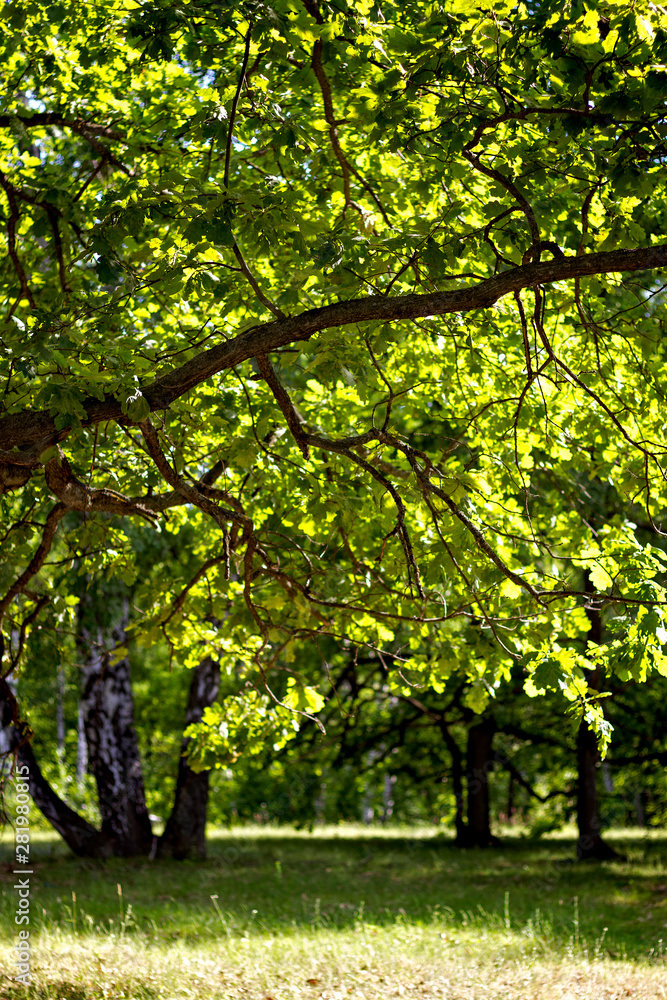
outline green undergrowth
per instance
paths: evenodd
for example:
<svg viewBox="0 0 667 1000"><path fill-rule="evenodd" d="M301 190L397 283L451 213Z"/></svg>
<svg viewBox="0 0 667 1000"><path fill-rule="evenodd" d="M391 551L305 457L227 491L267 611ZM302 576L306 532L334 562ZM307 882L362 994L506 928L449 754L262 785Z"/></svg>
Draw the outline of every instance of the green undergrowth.
<svg viewBox="0 0 667 1000"><path fill-rule="evenodd" d="M42 997L87 998L183 995L282 997L325 994L385 996L421 976L414 988L429 993L429 976L457 983L458 997L489 996L509 968L545 970L550 989L568 990L554 985L553 976L580 967L598 976L615 963L646 984L655 980L655 992L638 992L635 984L630 995L660 997L660 977L667 969L667 837L619 834L613 842L627 857L626 862L575 863L573 841L561 837L536 841L507 837L498 849L461 851L428 829L321 828L310 834L285 828L211 831L207 861L176 862L139 860L84 861L70 857L54 837L42 833L33 837L31 891L32 984L29 990L0 979L0 998ZM16 933L10 835L6 830L1 842L0 949L9 962ZM502 995L511 996L517 978L509 976ZM611 996L599 981L595 988L600 996Z"/></svg>

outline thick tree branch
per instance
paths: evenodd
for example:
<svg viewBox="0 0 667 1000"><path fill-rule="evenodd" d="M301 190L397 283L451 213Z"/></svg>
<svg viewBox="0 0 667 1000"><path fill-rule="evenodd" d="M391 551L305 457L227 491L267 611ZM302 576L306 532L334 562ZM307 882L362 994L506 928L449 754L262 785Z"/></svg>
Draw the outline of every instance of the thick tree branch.
<svg viewBox="0 0 667 1000"><path fill-rule="evenodd" d="M287 425L305 458L309 459L309 449L302 425L302 421L289 395L281 383L267 355L259 354L256 359L260 372L273 394L285 418Z"/></svg>
<svg viewBox="0 0 667 1000"><path fill-rule="evenodd" d="M92 513L102 512L118 514L122 516L134 514L152 520L154 512L143 505L141 500L132 500L112 490L90 488L75 477L66 458L62 455L47 462L45 469L46 482L49 488L61 502L71 509Z"/></svg>
<svg viewBox="0 0 667 1000"><path fill-rule="evenodd" d="M0 185L4 190L10 209L7 221L7 250L21 287L21 297L26 298L31 308L35 310L36 306L29 286L26 274L16 248L16 228L20 217L15 190L4 174L0 172Z"/></svg>
<svg viewBox="0 0 667 1000"><path fill-rule="evenodd" d="M118 141L124 141L123 136L110 126L98 124L78 118L69 118L57 112L38 112L26 115L0 114L0 128L10 128L15 127L17 123L24 128L55 126L73 129L77 131L85 131Z"/></svg>
<svg viewBox="0 0 667 1000"><path fill-rule="evenodd" d="M43 775L34 754L31 742L33 733L28 724L21 719L17 701L7 681L0 677L0 727L8 738L9 752L14 755L18 763L27 767L29 791L36 805L73 851L76 855L97 857L111 853L108 834L100 832L74 811L55 793Z"/></svg>
<svg viewBox="0 0 667 1000"><path fill-rule="evenodd" d="M309 338L323 330L376 320L397 321L465 312L491 307L503 296L531 287L593 275L648 270L667 266L667 244L631 250L619 250L558 258L542 262L523 265L457 290L395 297L371 296L339 302L255 327L202 353L143 388L143 393L153 411L167 408L177 398L208 379L249 359ZM57 431L52 416L46 411L23 411L0 418L0 448L25 447L44 439L53 441L65 438L69 430ZM109 420L126 420L120 403L113 395L101 400L91 397L83 401L87 416L83 423L88 426Z"/></svg>

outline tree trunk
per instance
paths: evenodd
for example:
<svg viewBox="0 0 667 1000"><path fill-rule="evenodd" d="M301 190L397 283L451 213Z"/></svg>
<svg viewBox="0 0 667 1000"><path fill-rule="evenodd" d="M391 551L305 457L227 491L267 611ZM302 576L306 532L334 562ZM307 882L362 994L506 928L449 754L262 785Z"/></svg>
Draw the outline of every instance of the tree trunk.
<svg viewBox="0 0 667 1000"><path fill-rule="evenodd" d="M595 735L582 719L577 736L577 763L578 771L577 794L577 820L579 836L577 843L577 856L579 860L602 860L619 859L623 857L602 839L598 808L597 775L599 756Z"/></svg>
<svg viewBox="0 0 667 1000"><path fill-rule="evenodd" d="M470 727L468 731L466 766L467 808L467 824L465 832L465 842L462 846L487 847L495 842L490 830L489 788L488 775L493 765L492 754L492 745L495 728L494 719L485 719L476 725Z"/></svg>
<svg viewBox="0 0 667 1000"><path fill-rule="evenodd" d="M127 656L112 664L109 648L124 644L128 602L123 602L121 619L107 633L99 625L93 628L85 621L91 617L91 601L83 599L79 643L83 661L81 665L82 683L81 705L88 752L88 767L96 782L103 832L113 844L113 853L119 856L147 855L151 849L153 838L145 797L141 764L135 727L129 664Z"/></svg>
<svg viewBox="0 0 667 1000"><path fill-rule="evenodd" d="M384 824L388 822L393 813L394 801L392 797L394 788L397 778L396 776L386 773L384 777L383 794L383 808L382 823Z"/></svg>
<svg viewBox="0 0 667 1000"><path fill-rule="evenodd" d="M582 718L577 735L577 821L578 827L577 856L579 860L603 860L621 857L618 853L604 842L601 835L601 825L598 813L597 771L599 758L596 736ZM588 607L586 611L590 624L588 636L589 641L598 644L602 642L602 621L598 609ZM600 680L599 670L595 669L588 679L589 687L599 691ZM584 572L584 589L588 590L591 585L588 571Z"/></svg>
<svg viewBox="0 0 667 1000"><path fill-rule="evenodd" d="M617 853L602 840L600 823L598 815L597 770L599 756L595 734L590 730L586 722L582 720L577 734L577 761L578 773L577 796L577 819L579 835L577 846L577 855L580 860L595 859L602 860L617 857Z"/></svg>
<svg viewBox="0 0 667 1000"><path fill-rule="evenodd" d="M88 767L88 756L82 707L79 701L77 717L77 740L76 771L77 785L80 791L83 791L85 784L85 777Z"/></svg>
<svg viewBox="0 0 667 1000"><path fill-rule="evenodd" d="M513 822L514 812L514 803L515 781L514 776L511 772L509 775L507 805L507 821L509 825Z"/></svg>
<svg viewBox="0 0 667 1000"><path fill-rule="evenodd" d="M81 656L82 690L79 711L79 742L77 756L77 776L82 778L86 760L96 782L102 823L101 831L97 830L59 798L41 773L30 743L33 734L25 722L21 722L16 699L7 681L0 678L0 752L16 754L17 763L28 766L30 793L36 805L76 855L87 857L148 855L154 843L145 798L135 725L128 658L112 663L109 649L123 643L127 609L126 602L122 606L121 622L110 629L101 627L90 596L81 601L78 644ZM205 829L209 776L207 772L196 774L182 757L179 766L174 807L159 846L159 853L181 858L193 853L205 857ZM219 681L219 665L208 658L194 671L186 714L185 726L201 720L203 709L216 698ZM181 748L185 751L189 741L185 739Z"/></svg>
<svg viewBox="0 0 667 1000"><path fill-rule="evenodd" d="M450 732L443 718L440 723L440 727L443 738L451 756L452 764L452 783L455 800L455 813L454 817L455 835L455 845L464 847L466 836L466 826L464 818L464 804L463 781L464 772L462 754L457 742Z"/></svg>
<svg viewBox="0 0 667 1000"><path fill-rule="evenodd" d="M59 758L64 761L65 747L65 718L64 711L65 689L65 672L64 667L62 663L58 670L57 679L57 698L56 713L57 735L57 746Z"/></svg>
<svg viewBox="0 0 667 1000"><path fill-rule="evenodd" d="M203 860L206 855L205 829L209 786L209 771L198 772L192 770L185 756L190 740L184 737L182 744L177 777L174 804L163 834L158 841L157 857L170 856L180 861L192 855ZM193 672L190 688L184 728L201 721L204 709L215 701L219 686L219 663L208 656Z"/></svg>
<svg viewBox="0 0 667 1000"><path fill-rule="evenodd" d="M81 857L104 857L113 853L113 847L107 835L98 831L69 807L53 790L39 768L30 741L32 733L26 723L21 721L17 701L7 681L0 678L0 728L3 734L6 752L15 754L17 766L29 768L26 777L33 801L45 817L63 838L73 852Z"/></svg>

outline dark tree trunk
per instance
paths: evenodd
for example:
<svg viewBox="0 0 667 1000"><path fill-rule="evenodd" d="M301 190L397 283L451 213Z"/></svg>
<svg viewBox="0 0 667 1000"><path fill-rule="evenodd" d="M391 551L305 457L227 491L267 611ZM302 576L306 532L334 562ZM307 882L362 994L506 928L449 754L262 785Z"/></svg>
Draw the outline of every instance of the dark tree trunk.
<svg viewBox="0 0 667 1000"><path fill-rule="evenodd" d="M577 820L579 836L577 843L577 856L579 860L601 860L620 859L623 857L606 843L601 836L601 827L598 811L597 775L599 756L595 734L582 719L577 736L577 765L578 771L577 794Z"/></svg>
<svg viewBox="0 0 667 1000"><path fill-rule="evenodd" d="M110 636L100 627L91 628L89 624L81 622L79 645L82 655L81 671L82 677L81 706L88 753L88 767L96 782L103 832L113 844L113 853L119 856L147 855L154 841L146 804L142 771L134 719L134 710L128 658L124 657L112 664L109 648L124 644L126 620L120 620L111 630ZM86 601L85 616L90 618L90 602ZM122 618L126 619L128 611L124 606Z"/></svg>
<svg viewBox="0 0 667 1000"><path fill-rule="evenodd" d="M507 822L512 824L514 815L514 803L515 781L514 776L511 772L509 775L507 805Z"/></svg>
<svg viewBox="0 0 667 1000"><path fill-rule="evenodd" d="M193 855L202 860L206 855L205 831L209 786L209 771L198 772L192 770L185 756L190 740L183 738L177 777L174 804L163 834L158 841L157 852L158 857L171 856L179 861ZM203 710L215 700L219 686L219 663L208 657L193 671L185 720L185 728L202 720Z"/></svg>
<svg viewBox="0 0 667 1000"><path fill-rule="evenodd" d="M15 754L17 765L28 767L27 779L31 796L37 807L62 837L74 853L82 857L104 857L113 853L113 847L107 835L98 831L69 807L53 790L39 768L30 741L32 733L26 723L21 721L16 699L6 679L0 679L0 725L6 745L6 751Z"/></svg>
<svg viewBox="0 0 667 1000"><path fill-rule="evenodd" d="M466 838L466 826L464 816L464 798L463 781L464 773L462 752L443 719L440 726L445 743L451 756L452 764L451 774L452 778L452 785L455 798L455 814L454 818L455 834L455 843L459 846L463 846Z"/></svg>
<svg viewBox="0 0 667 1000"><path fill-rule="evenodd" d="M470 727L468 731L466 766L467 808L467 822L463 846L484 847L491 846L495 841L490 829L489 789L488 775L493 766L492 745L495 728L494 719L485 719L476 725Z"/></svg>
<svg viewBox="0 0 667 1000"><path fill-rule="evenodd" d="M609 849L603 843L598 815L597 776L597 767L599 759L595 734L590 730L586 722L582 720L577 734L577 766L578 772L577 795L577 820L579 836L577 844L577 855L579 860L612 857L614 852L608 853Z"/></svg>
<svg viewBox="0 0 667 1000"><path fill-rule="evenodd" d="M622 857L602 840L598 808L597 769L600 760L595 733L590 730L583 718L577 736L577 822L578 826L577 857L581 860L604 860ZM602 621L599 611L594 608L586 608L590 624L588 636L590 642L598 644L602 642ZM600 679L599 670L594 670L588 679L589 687L599 691ZM587 591L591 586L588 571L584 575L584 587Z"/></svg>

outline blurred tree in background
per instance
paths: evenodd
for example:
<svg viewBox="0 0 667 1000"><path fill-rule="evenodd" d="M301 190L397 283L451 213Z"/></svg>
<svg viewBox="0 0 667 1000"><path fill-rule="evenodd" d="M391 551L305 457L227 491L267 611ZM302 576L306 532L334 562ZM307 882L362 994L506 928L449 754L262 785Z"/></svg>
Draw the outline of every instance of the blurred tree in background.
<svg viewBox="0 0 667 1000"><path fill-rule="evenodd" d="M212 763L245 775L276 754L266 774L287 773L322 712L340 741L327 743L342 799L371 812L380 760L413 739L419 746L413 776L425 789L444 746L459 842L490 842L488 770L504 766L518 795L571 798L574 766L581 856L605 857L596 794L614 719L623 720L626 767L642 766L642 737L631 727L636 683L647 683L648 700L667 674L663 537L666 484L664 313L667 24L651 3L434 3L193 0L75 5L16 1L1 7L0 197L2 217L0 479L3 551L0 605L4 741L32 761L34 798L83 853L201 852L207 790L197 770ZM38 773L22 712L38 720L56 691L56 744L67 750L66 704L76 709L79 798L84 797L83 760L95 779L100 825L84 822ZM536 792L538 774L511 762L524 746L547 746L531 728L511 745L505 717L563 708L570 709L577 755L567 726L552 747L564 755L561 775ZM158 845L150 826L143 771L178 753L185 720L194 767L180 770L165 836ZM303 817L326 810L326 796L301 780ZM338 671L364 661L376 679L357 690ZM187 683L161 677L163 668L193 668ZM133 703L127 651L132 646L137 702ZM234 778L250 809L254 792Z"/></svg>

